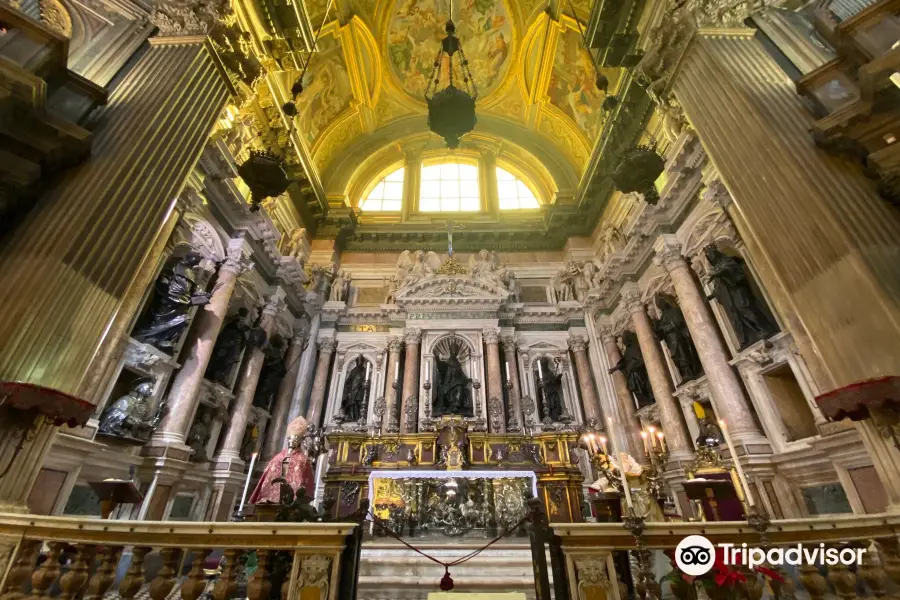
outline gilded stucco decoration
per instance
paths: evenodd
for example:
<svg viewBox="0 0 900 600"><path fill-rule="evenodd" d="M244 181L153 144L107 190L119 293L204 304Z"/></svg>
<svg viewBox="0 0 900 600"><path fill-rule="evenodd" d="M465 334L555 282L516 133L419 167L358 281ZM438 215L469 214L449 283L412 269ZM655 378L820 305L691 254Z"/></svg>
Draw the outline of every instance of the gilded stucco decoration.
<svg viewBox="0 0 900 600"><path fill-rule="evenodd" d="M313 144L317 138L329 125L333 120L350 107L353 96L352 86L341 44L331 35L318 40L319 52L316 57L315 68L308 71L304 79L304 91L296 100L299 120L302 126L298 128L309 145Z"/></svg>
<svg viewBox="0 0 900 600"><path fill-rule="evenodd" d="M159 36L183 36L206 35L216 26L228 11L228 3L223 0L209 0L197 2L185 0L162 0L155 5L154 11L151 15L151 20L159 29Z"/></svg>
<svg viewBox="0 0 900 600"><path fill-rule="evenodd" d="M58 33L68 38L72 38L72 20L68 11L59 0L41 0L40 7L41 17L45 24Z"/></svg>

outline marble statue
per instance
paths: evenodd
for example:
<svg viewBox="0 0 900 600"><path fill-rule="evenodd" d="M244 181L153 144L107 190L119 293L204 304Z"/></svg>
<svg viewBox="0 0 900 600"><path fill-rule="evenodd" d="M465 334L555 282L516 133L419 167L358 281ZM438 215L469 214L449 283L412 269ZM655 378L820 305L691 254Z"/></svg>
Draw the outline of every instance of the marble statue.
<svg viewBox="0 0 900 600"><path fill-rule="evenodd" d="M607 372L611 374L619 370L625 375L628 388L636 398L640 407L649 405L655 402L637 337L634 332L626 330L621 337L624 348L620 361Z"/></svg>
<svg viewBox="0 0 900 600"><path fill-rule="evenodd" d="M610 254L617 252L624 248L626 244L626 240L624 236L618 228L611 224L606 224L603 228L600 234L601 240L601 246L599 254L602 260L606 260Z"/></svg>
<svg viewBox="0 0 900 600"><path fill-rule="evenodd" d="M198 252L190 251L172 266L163 270L155 282L154 295L149 308L149 323L137 330L134 335L135 339L152 345L162 351L172 351L188 324L189 314L192 307L208 303L212 293L197 291L197 275L195 268L203 258Z"/></svg>
<svg viewBox="0 0 900 600"><path fill-rule="evenodd" d="M349 273L342 269L339 269L332 283L330 292L329 301L347 302L349 295L351 277Z"/></svg>
<svg viewBox="0 0 900 600"><path fill-rule="evenodd" d="M553 290L556 303L565 302L571 300L573 291L565 270L560 270L553 278L551 282L551 286Z"/></svg>
<svg viewBox="0 0 900 600"><path fill-rule="evenodd" d="M400 282L399 288L403 288L412 285L425 278L433 277L439 268L441 263L440 259L436 253L430 251L426 252L419 250L412 253L408 250L402 253L398 258L396 276Z"/></svg>
<svg viewBox="0 0 900 600"><path fill-rule="evenodd" d="M303 417L298 417L287 426L287 447L274 456L268 463L256 487L248 499L251 504L280 503L281 495L280 482L274 481L281 478L296 492L304 488L309 496L314 491L314 478L310 460L301 450L301 446L309 425Z"/></svg>
<svg viewBox="0 0 900 600"><path fill-rule="evenodd" d="M310 269L310 278L306 288L308 293L319 293L324 290L326 282L324 268L320 265L312 265Z"/></svg>
<svg viewBox="0 0 900 600"><path fill-rule="evenodd" d="M395 274L390 277L383 279L385 294L384 304L394 304L396 301L396 293L399 288L401 280Z"/></svg>
<svg viewBox="0 0 900 600"><path fill-rule="evenodd" d="M521 287L513 271L507 271L504 283L506 288L509 293L509 298L510 302L517 303L521 302Z"/></svg>
<svg viewBox="0 0 900 600"><path fill-rule="evenodd" d="M287 249L287 254L294 257L303 265L307 259L306 250L308 243L307 232L305 228L296 228L291 232Z"/></svg>
<svg viewBox="0 0 900 600"><path fill-rule="evenodd" d="M346 377L341 404L341 411L344 421L355 422L359 421L366 396L369 390L371 367L369 362L360 355L354 362Z"/></svg>
<svg viewBox="0 0 900 600"><path fill-rule="evenodd" d="M655 303L660 312L660 317L654 323L654 329L659 337L665 342L671 357L683 381L689 381L700 377L703 373L703 368L695 346L692 340L687 324L680 308L672 296L661 293L656 296Z"/></svg>
<svg viewBox="0 0 900 600"><path fill-rule="evenodd" d="M471 380L465 373L458 357L461 349L459 343L455 341L451 343L449 356L445 359L435 357L437 376L437 391L432 408L432 417L438 417L444 415L456 415L468 417L474 416L473 404L471 391L469 387Z"/></svg>
<svg viewBox="0 0 900 600"><path fill-rule="evenodd" d="M592 261L586 261L582 268L581 275L583 279L585 288L589 290L597 288L602 280L599 274L599 270L596 264Z"/></svg>
<svg viewBox="0 0 900 600"><path fill-rule="evenodd" d="M559 422L564 413L564 407L562 373L560 368L558 375L552 367L549 360L541 358L542 367L538 374L541 403L541 415L545 422Z"/></svg>
<svg viewBox="0 0 900 600"><path fill-rule="evenodd" d="M206 448L211 436L212 422L212 413L208 410L201 407L197 411L197 416L191 428L187 437L186 443L193 451L191 456L191 460L197 462L208 462L208 458Z"/></svg>
<svg viewBox="0 0 900 600"><path fill-rule="evenodd" d="M148 402L153 393L154 381L144 378L137 381L129 392L121 397L103 411L99 420L98 432L105 435L141 442L147 442L166 412L166 403L162 402L153 415L150 414L151 408Z"/></svg>
<svg viewBox="0 0 900 600"><path fill-rule="evenodd" d="M504 280L507 271L505 267L500 265L496 253L483 249L469 258L469 272L474 279L493 285L500 287L505 287Z"/></svg>
<svg viewBox="0 0 900 600"><path fill-rule="evenodd" d="M287 372L287 367L284 363L284 350L285 345L283 339L277 335L273 335L269 342L263 345L264 359L260 375L254 395L253 405L270 412L281 382Z"/></svg>
<svg viewBox="0 0 900 600"><path fill-rule="evenodd" d="M733 327L741 349L761 340L769 337L778 331L775 321L765 304L756 294L746 273L746 267L742 259L726 255L713 245L705 248L705 254L710 266L708 276L712 284L712 292L710 299L714 298L719 302Z"/></svg>
<svg viewBox="0 0 900 600"><path fill-rule="evenodd" d="M571 260L566 267L566 275L574 292L575 299L580 302L584 302L590 289L592 281L584 276L584 266L580 263Z"/></svg>
<svg viewBox="0 0 900 600"><path fill-rule="evenodd" d="M251 327L248 317L249 311L245 308L241 307L238 312L227 320L217 338L207 369L205 377L209 380L227 386L235 364L240 360L242 352L247 342Z"/></svg>

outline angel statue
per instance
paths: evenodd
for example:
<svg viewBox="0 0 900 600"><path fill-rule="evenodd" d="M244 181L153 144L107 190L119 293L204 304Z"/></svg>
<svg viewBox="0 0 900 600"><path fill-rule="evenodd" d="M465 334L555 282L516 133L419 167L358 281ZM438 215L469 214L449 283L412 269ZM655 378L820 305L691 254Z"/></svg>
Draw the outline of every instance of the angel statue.
<svg viewBox="0 0 900 600"><path fill-rule="evenodd" d="M385 297L384 304L394 304L396 300L395 296L400 284L401 280L396 273L387 278L383 278L383 282L385 291Z"/></svg>
<svg viewBox="0 0 900 600"><path fill-rule="evenodd" d="M557 303L571 300L572 290L570 281L569 281L565 270L561 270L552 278L551 285Z"/></svg>
<svg viewBox="0 0 900 600"><path fill-rule="evenodd" d="M337 273L331 287L329 299L331 301L341 301L346 302L349 295L351 277L349 273L342 269L337 272Z"/></svg>
<svg viewBox="0 0 900 600"><path fill-rule="evenodd" d="M505 267L501 267L495 253L482 249L477 254L470 257L469 262L469 272L474 278L499 287L505 287L502 278L505 271Z"/></svg>
<svg viewBox="0 0 900 600"><path fill-rule="evenodd" d="M400 289L414 284L424 278L432 277L440 267L441 261L437 254L431 251L425 252L421 250L415 251L414 255L408 249L399 256L397 264L397 277L400 281Z"/></svg>
<svg viewBox="0 0 900 600"><path fill-rule="evenodd" d="M504 284L509 294L509 300L514 303L519 303L521 295L521 287L513 271L506 271L505 275Z"/></svg>
<svg viewBox="0 0 900 600"><path fill-rule="evenodd" d="M305 228L296 228L290 233L289 240L287 244L287 254L296 257L299 262L303 265L307 257L306 254L306 248L308 245L307 233Z"/></svg>

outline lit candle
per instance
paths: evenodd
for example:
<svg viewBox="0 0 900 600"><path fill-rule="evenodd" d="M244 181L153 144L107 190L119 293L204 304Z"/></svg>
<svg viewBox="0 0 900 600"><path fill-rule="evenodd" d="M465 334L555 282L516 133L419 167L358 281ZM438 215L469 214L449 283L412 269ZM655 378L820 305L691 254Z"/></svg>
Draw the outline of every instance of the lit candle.
<svg viewBox="0 0 900 600"><path fill-rule="evenodd" d="M656 443L656 435L655 437L656 430L654 426L649 426L648 429L649 434L649 438L651 450L655 450L656 448L655 441Z"/></svg>
<svg viewBox="0 0 900 600"><path fill-rule="evenodd" d="M646 431L641 431L641 435L644 449L645 453L649 455L650 454L647 439L648 435Z"/></svg>
<svg viewBox="0 0 900 600"><path fill-rule="evenodd" d="M720 429L727 445L737 471L739 480L744 491L748 506L753 507L755 504L755 500L752 494L736 452L724 420L719 420Z"/></svg>
<svg viewBox="0 0 900 600"><path fill-rule="evenodd" d="M398 359L395 363L394 382L398 382L399 376L399 361Z"/></svg>
<svg viewBox="0 0 900 600"><path fill-rule="evenodd" d="M633 504L625 468L625 461L626 453L622 452L618 454L620 463L619 467L621 479L625 496L627 508L632 508Z"/></svg>
<svg viewBox="0 0 900 600"><path fill-rule="evenodd" d="M508 382L510 379L510 371L509 364L508 360L505 364L506 378Z"/></svg>
<svg viewBox="0 0 900 600"><path fill-rule="evenodd" d="M603 451L603 453L608 455L607 438L604 436L600 436L599 440Z"/></svg>
<svg viewBox="0 0 900 600"><path fill-rule="evenodd" d="M371 368L371 363L367 361L366 370L366 374L365 378L366 382L370 382Z"/></svg>
<svg viewBox="0 0 900 600"><path fill-rule="evenodd" d="M658 431L660 432L657 432L657 437L660 443L660 449L663 453L664 452L666 451L664 439L664 434L662 431Z"/></svg>
<svg viewBox="0 0 900 600"><path fill-rule="evenodd" d="M430 364L426 359L425 366L425 378L426 382L430 381Z"/></svg>
<svg viewBox="0 0 900 600"><path fill-rule="evenodd" d="M242 496L238 512L242 512L245 504L246 497L253 472L253 471L258 454L257 452L253 452L251 456L251 460L242 494Z"/></svg>
<svg viewBox="0 0 900 600"><path fill-rule="evenodd" d="M537 363L538 369L539 379L542 383L543 380L542 367L540 359L539 359Z"/></svg>

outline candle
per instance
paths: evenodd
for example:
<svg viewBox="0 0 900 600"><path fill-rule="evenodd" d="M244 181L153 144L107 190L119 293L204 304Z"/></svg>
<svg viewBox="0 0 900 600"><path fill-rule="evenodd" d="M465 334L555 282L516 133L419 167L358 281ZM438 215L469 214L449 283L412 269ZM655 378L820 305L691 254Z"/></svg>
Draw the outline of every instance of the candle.
<svg viewBox="0 0 900 600"><path fill-rule="evenodd" d="M510 374L509 361L505 362L506 378L508 382L510 379Z"/></svg>
<svg viewBox="0 0 900 600"><path fill-rule="evenodd" d="M253 471L258 454L257 452L252 452L251 460L242 494L242 496L238 512L242 512L245 504L246 497L248 490Z"/></svg>
<svg viewBox="0 0 900 600"><path fill-rule="evenodd" d="M633 504L629 486L625 469L625 461L626 453L622 452L618 454L620 463L619 467L627 508L633 508Z"/></svg>
<svg viewBox="0 0 900 600"><path fill-rule="evenodd" d="M656 442L656 438L655 434L656 430L654 426L649 426L648 429L650 444L651 449L655 451L656 447L655 442Z"/></svg>
<svg viewBox="0 0 900 600"><path fill-rule="evenodd" d="M370 382L371 368L371 363L367 361L365 378L366 382Z"/></svg>
<svg viewBox="0 0 900 600"><path fill-rule="evenodd" d="M600 436L599 440L603 451L603 453L608 455L607 438L604 436Z"/></svg>
<svg viewBox="0 0 900 600"><path fill-rule="evenodd" d="M724 420L719 420L720 429L722 433L732 458L737 471L739 480L743 489L749 507L755 506L755 500L753 496L734 447L729 433Z"/></svg>
<svg viewBox="0 0 900 600"><path fill-rule="evenodd" d="M394 382L397 383L399 378L399 360L396 360L395 363Z"/></svg>
<svg viewBox="0 0 900 600"><path fill-rule="evenodd" d="M650 454L647 439L648 435L646 431L641 431L642 443L643 441L643 446L645 453L649 455Z"/></svg>
<svg viewBox="0 0 900 600"><path fill-rule="evenodd" d="M663 453L664 452L666 451L664 439L664 434L662 431L658 431L660 432L657 432L657 437L660 443L660 449Z"/></svg>
<svg viewBox="0 0 900 600"><path fill-rule="evenodd" d="M543 383L543 378L541 360L539 359L537 363L538 369L539 380Z"/></svg>
<svg viewBox="0 0 900 600"><path fill-rule="evenodd" d="M425 366L425 378L426 382L430 381L430 364L426 359Z"/></svg>

